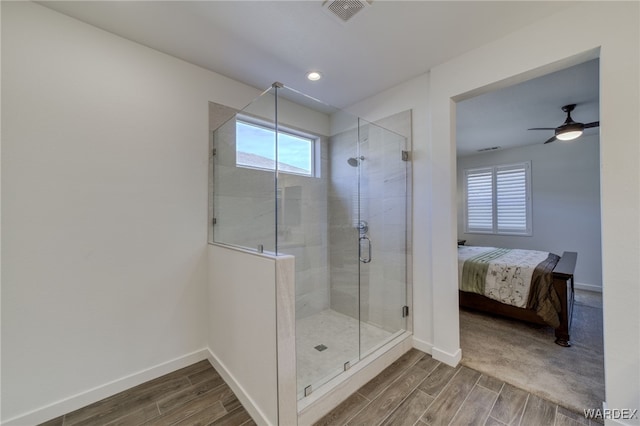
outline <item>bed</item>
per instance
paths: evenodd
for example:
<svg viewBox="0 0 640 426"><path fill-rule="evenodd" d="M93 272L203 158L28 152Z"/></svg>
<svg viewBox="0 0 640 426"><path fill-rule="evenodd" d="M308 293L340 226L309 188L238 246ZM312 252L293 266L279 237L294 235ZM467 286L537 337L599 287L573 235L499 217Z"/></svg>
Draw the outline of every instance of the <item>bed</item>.
<svg viewBox="0 0 640 426"><path fill-rule="evenodd" d="M540 251L458 245L459 302L460 306L538 324L549 325L555 329L556 344L566 347L570 346L570 329L574 297L574 282L573 277L577 256L577 252L564 252L562 256Z"/></svg>

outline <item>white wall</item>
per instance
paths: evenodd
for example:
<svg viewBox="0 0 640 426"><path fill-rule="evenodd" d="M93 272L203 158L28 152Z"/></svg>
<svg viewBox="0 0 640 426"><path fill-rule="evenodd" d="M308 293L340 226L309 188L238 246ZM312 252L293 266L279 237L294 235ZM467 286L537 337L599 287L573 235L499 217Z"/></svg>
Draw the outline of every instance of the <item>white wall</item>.
<svg viewBox="0 0 640 426"><path fill-rule="evenodd" d="M595 291L602 291L602 256L601 252L599 139L597 135L588 135L569 143L540 144L508 149L462 157L457 159L457 178L458 238L467 240L466 245L475 245L548 251L561 255L563 251L577 251L578 255L575 276L576 283L583 288ZM531 161L532 209L533 236L512 236L470 233L465 233L463 216L464 198L463 185L465 169L515 163Z"/></svg>
<svg viewBox="0 0 640 426"><path fill-rule="evenodd" d="M414 326L416 347L432 350L435 356L454 361L459 355L459 326L457 302L456 237L455 122L455 101L538 76L594 58L599 51L601 92L600 107L602 235L606 392L609 408L636 408L640 399L640 295L638 281L640 274L640 163L638 118L640 114L639 85L639 3L581 3L432 69L429 73L350 107L350 111L371 120L409 108L414 108L413 148L414 220Z"/></svg>
<svg viewBox="0 0 640 426"><path fill-rule="evenodd" d="M455 258L455 214L455 196L454 157L455 123L454 102L500 86L531 78L593 58L600 52L600 145L604 323L606 397L609 408L636 408L640 399L640 294L638 280L640 273L640 177L639 125L640 109L639 65L640 43L639 3L635 2L596 2L579 4L483 47L470 52L431 70L431 89L433 162L450 167L450 171L438 173L438 192L434 191L434 205L443 206L443 211L433 216L432 228L440 250L434 258L434 284L442 287L439 295L434 295L434 323L442 323L450 336L446 343L449 347L458 345L456 266L449 261ZM640 424L640 420L634 418L628 424Z"/></svg>
<svg viewBox="0 0 640 426"><path fill-rule="evenodd" d="M210 308L208 322L209 326L208 343L212 356L213 364L257 422L277 425L278 413L278 394L276 326L276 258L264 255L252 254L230 248L213 245L208 247L210 267L208 304ZM291 393L295 395L295 387Z"/></svg>
<svg viewBox="0 0 640 426"><path fill-rule="evenodd" d="M70 397L74 398L39 414L56 415L56 410L72 408L141 381L166 369L191 360L183 357L206 347L208 100L240 108L259 94L257 90L118 37L29 2L2 2L2 374L2 420L9 419ZM22 419L21 424L46 420L37 416Z"/></svg>

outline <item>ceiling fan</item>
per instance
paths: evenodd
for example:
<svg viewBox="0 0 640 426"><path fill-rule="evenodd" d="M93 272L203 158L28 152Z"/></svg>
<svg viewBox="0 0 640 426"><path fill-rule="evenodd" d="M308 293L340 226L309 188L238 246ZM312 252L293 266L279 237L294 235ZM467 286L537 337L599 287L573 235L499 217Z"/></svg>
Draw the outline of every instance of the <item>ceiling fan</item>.
<svg viewBox="0 0 640 426"><path fill-rule="evenodd" d="M585 128L599 127L599 121L595 121L590 123L581 123L573 121L570 114L576 106L576 104L570 104L562 107L562 110L567 113L567 117L564 123L557 127L553 128L531 128L527 130L555 130L555 135L543 143L545 144L550 143L556 140L561 140L566 141L575 139L581 136Z"/></svg>

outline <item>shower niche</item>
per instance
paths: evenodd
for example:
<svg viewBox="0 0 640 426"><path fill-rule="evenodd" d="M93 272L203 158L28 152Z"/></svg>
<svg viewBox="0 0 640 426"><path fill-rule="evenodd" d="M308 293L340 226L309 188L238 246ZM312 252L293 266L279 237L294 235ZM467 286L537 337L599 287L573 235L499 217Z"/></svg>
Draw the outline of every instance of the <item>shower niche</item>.
<svg viewBox="0 0 640 426"><path fill-rule="evenodd" d="M274 260L287 259L292 269L275 266L276 282L242 282L248 288L275 285L275 340L280 424L285 411L294 409L300 424L314 420L332 404L330 396L335 388L350 387L346 383L377 360L379 370L387 353L387 364L409 347L408 242L409 169L408 140L396 130L398 126L410 127L410 112L390 120L396 132L323 103L276 82L272 87L241 111L224 110L228 119L220 124L221 109L211 109L219 117L211 133L209 228L209 242L220 250L233 250L252 258L256 256ZM283 326L291 334L288 345L279 334ZM278 273L289 278L278 284Z"/></svg>

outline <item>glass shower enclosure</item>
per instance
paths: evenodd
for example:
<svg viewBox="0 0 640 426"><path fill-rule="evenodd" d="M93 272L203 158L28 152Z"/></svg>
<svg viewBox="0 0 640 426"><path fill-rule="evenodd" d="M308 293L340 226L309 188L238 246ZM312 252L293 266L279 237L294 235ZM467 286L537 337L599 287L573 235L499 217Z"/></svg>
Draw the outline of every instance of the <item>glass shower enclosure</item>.
<svg viewBox="0 0 640 426"><path fill-rule="evenodd" d="M270 89L212 133L210 229L210 242L273 255L291 255L295 257L295 309L297 389L298 399L302 399L407 330L407 138L316 100L275 82Z"/></svg>

